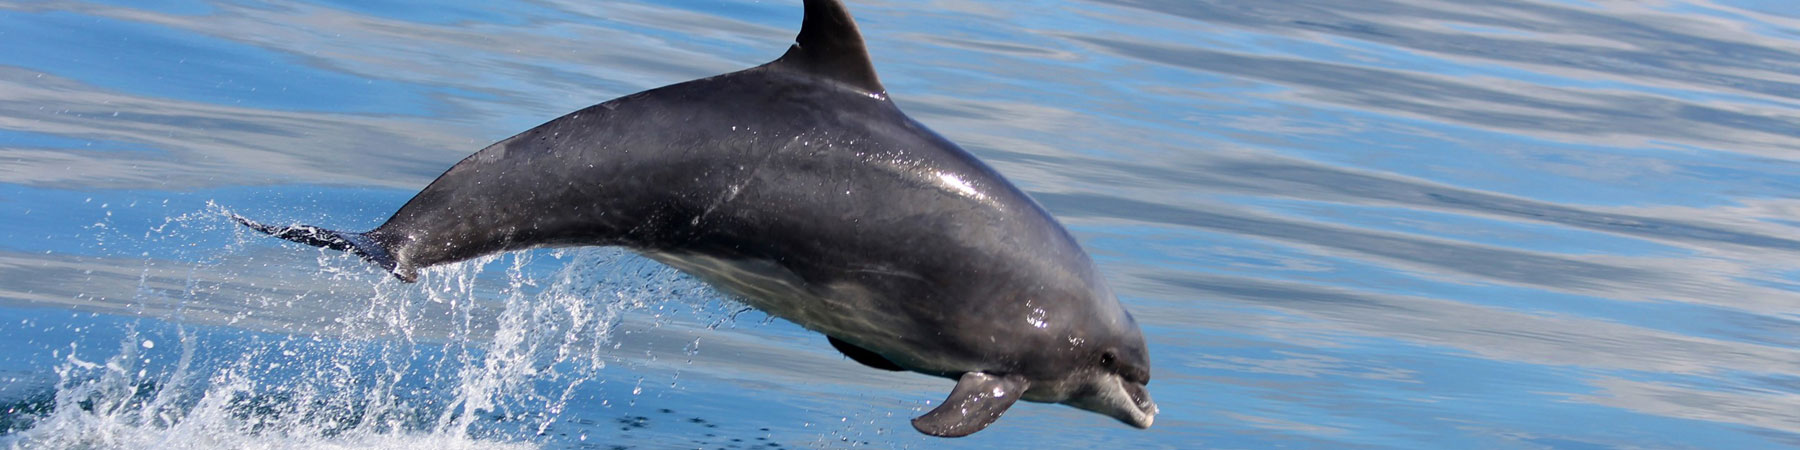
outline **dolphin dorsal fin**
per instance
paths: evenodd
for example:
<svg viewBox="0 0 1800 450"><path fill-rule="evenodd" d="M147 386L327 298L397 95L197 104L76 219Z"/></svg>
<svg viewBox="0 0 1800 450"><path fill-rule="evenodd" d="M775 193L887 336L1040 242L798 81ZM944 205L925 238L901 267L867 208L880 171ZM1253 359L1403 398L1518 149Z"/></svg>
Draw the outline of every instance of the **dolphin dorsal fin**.
<svg viewBox="0 0 1800 450"><path fill-rule="evenodd" d="M805 0L803 24L794 44L786 53L772 64L822 76L870 94L882 94L886 91L878 79L858 28L841 0Z"/></svg>

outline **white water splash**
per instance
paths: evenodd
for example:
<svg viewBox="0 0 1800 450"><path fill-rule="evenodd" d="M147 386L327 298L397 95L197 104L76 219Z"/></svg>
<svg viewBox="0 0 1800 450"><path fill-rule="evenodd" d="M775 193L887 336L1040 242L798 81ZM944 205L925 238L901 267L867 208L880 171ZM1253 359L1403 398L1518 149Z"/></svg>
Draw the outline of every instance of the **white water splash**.
<svg viewBox="0 0 1800 450"><path fill-rule="evenodd" d="M27 449L95 448L100 449L172 448L205 449L393 448L397 449L532 448L554 427L582 384L594 380L606 364L612 330L626 311L668 299L711 292L675 271L614 248L555 251L551 276L534 275L531 253L508 254L432 269L415 286L393 282L377 271L362 270L356 258L322 252L317 280L320 286L294 292L274 290L234 300L245 310L228 317L207 317L193 304L254 276L211 263L189 273L227 273L225 281L190 278L182 291L151 287L148 275L141 281L133 307L166 310L147 313L198 326L177 325L175 343L163 336L159 345L143 345L153 340L132 330L104 362L94 362L93 352L71 347L58 370L52 411L31 419L28 429L0 438L0 447ZM327 325L303 326L309 317L278 317L301 306L331 304L363 305L310 318ZM257 334L229 328L201 332L210 325L273 324L272 329L313 329L317 332ZM215 260L249 258L241 241ZM502 261L507 268L497 274L486 269Z"/></svg>

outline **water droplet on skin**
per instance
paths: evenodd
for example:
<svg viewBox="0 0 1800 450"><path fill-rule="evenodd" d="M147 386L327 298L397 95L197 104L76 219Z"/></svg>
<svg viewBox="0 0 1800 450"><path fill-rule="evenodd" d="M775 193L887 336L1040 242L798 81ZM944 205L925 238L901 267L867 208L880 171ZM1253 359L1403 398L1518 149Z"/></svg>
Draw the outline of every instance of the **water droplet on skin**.
<svg viewBox="0 0 1800 450"><path fill-rule="evenodd" d="M1046 320L1047 312L1041 308L1035 308L1027 315L1027 322L1037 328L1046 328L1048 324Z"/></svg>

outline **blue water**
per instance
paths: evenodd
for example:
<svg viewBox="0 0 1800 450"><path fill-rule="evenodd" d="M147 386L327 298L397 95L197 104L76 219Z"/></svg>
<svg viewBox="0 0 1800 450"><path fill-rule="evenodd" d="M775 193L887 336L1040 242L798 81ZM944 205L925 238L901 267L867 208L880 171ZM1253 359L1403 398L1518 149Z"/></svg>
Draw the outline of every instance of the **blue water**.
<svg viewBox="0 0 1800 450"><path fill-rule="evenodd" d="M0 446L19 448L847 448L1779 448L1800 446L1800 60L1800 10L1788 2L1736 0L1651 2L1320 0L1265 1L1135 0L851 3L891 97L913 116L989 162L1060 217L1089 249L1149 337L1159 418L1149 431L1060 405L1020 404L988 430L958 441L921 437L906 422L944 397L950 380L869 370L834 353L820 336L744 308L674 271L614 249L533 250L432 270L417 285L399 284L350 257L251 236L223 213L360 230L378 223L450 164L489 143L575 109L640 90L755 65L779 56L798 29L799 1L245 1L0 1L0 376Z"/></svg>

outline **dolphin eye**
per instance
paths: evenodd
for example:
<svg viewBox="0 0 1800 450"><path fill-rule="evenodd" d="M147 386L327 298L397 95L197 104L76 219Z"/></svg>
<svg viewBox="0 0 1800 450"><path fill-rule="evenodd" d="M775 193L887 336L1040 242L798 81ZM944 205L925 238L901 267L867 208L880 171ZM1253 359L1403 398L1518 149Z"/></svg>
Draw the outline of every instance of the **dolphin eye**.
<svg viewBox="0 0 1800 450"><path fill-rule="evenodd" d="M1112 351L1109 350L1102 353L1100 357L1100 363L1103 367L1112 368L1116 363L1116 357Z"/></svg>

